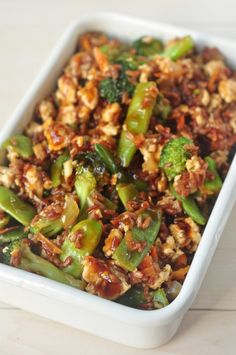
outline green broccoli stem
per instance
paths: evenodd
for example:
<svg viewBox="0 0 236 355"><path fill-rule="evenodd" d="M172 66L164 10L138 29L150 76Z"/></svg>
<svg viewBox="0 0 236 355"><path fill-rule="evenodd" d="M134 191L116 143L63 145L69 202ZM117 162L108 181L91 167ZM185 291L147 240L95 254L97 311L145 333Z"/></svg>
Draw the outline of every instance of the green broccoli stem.
<svg viewBox="0 0 236 355"><path fill-rule="evenodd" d="M4 245L21 239L27 237L28 233L26 232L24 232L24 228L22 227L16 227L18 228L14 229L2 234L0 234L0 245Z"/></svg>
<svg viewBox="0 0 236 355"><path fill-rule="evenodd" d="M41 217L35 222L31 224L30 231L35 234L39 232L48 237L51 237L59 233L63 228L63 222L60 216L59 218L53 220L47 219L47 218L43 216L39 216Z"/></svg>
<svg viewBox="0 0 236 355"><path fill-rule="evenodd" d="M145 83L138 83L136 87L135 91L128 109L128 112L124 123L119 142L118 147L118 155L121 161L122 166L128 167L137 149L136 145L129 136L130 132L132 135L143 134L148 130L149 124L151 118L157 95L156 84L155 82L147 82Z"/></svg>
<svg viewBox="0 0 236 355"><path fill-rule="evenodd" d="M64 272L48 261L37 255L33 254L29 247L27 243L22 243L21 248L21 261L18 267L26 271L30 271L41 275L55 281L83 290L84 288L84 282L76 279L72 276Z"/></svg>
<svg viewBox="0 0 236 355"><path fill-rule="evenodd" d="M52 163L51 168L51 174L52 186L55 188L61 184L62 173L63 169L63 165L69 158L69 153L67 152L65 152L61 155Z"/></svg>
<svg viewBox="0 0 236 355"><path fill-rule="evenodd" d="M77 194L79 198L79 202L82 212L86 209L88 202L88 198L90 194L96 187L96 180L94 176L90 171L85 169L82 166L81 169L78 173L75 180L75 189Z"/></svg>

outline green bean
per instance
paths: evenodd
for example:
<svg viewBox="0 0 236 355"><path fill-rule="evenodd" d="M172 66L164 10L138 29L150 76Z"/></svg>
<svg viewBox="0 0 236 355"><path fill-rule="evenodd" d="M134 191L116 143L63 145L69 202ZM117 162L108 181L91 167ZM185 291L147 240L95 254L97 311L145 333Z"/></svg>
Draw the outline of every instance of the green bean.
<svg viewBox="0 0 236 355"><path fill-rule="evenodd" d="M156 213L149 211L145 211L140 216L144 219L151 216L151 221L148 227L144 229L137 227L132 228L132 230L128 231L123 239L115 251L113 257L116 263L123 268L129 271L133 271L136 267L137 268L149 251L156 239L158 234L161 222L161 215L159 211ZM130 250L127 241L128 236L136 243L143 243L143 248L139 251L140 250L134 251Z"/></svg>
<svg viewBox="0 0 236 355"><path fill-rule="evenodd" d="M204 216L202 214L193 197L193 196L184 197L179 195L174 189L172 184L170 184L169 187L171 192L174 197L182 203L183 208L187 215L191 217L195 222L201 225L205 225L206 224L206 220Z"/></svg>
<svg viewBox="0 0 236 355"><path fill-rule="evenodd" d="M97 246L100 240L102 232L102 224L94 220L87 219L80 222L73 227L71 232L69 236L64 240L62 247L62 252L60 255L60 260L65 261L68 257L72 257L72 261L69 266L65 267L64 270L66 272L77 278L81 276L83 268L82 262L85 256L92 254ZM72 241L74 235L78 235L79 231L81 234L81 247L79 247Z"/></svg>
<svg viewBox="0 0 236 355"><path fill-rule="evenodd" d="M156 85L154 82L138 83L128 109L128 111L123 127L119 141L118 148L118 155L121 161L121 163L124 167L128 167L134 155L137 150L137 147L129 136L130 132L132 135L143 134L148 130L149 124L151 118L157 95Z"/></svg>
<svg viewBox="0 0 236 355"><path fill-rule="evenodd" d="M20 199L14 192L7 188L2 186L0 186L0 208L7 213L12 217L25 226L28 226L35 215L36 211L34 207Z"/></svg>
<svg viewBox="0 0 236 355"><path fill-rule="evenodd" d="M190 52L191 52L194 46L194 42L191 36L186 36L184 37L179 39L174 42L167 47L161 54L162 55L171 59L174 61L185 56L186 55Z"/></svg>
<svg viewBox="0 0 236 355"><path fill-rule="evenodd" d="M216 163L213 159L209 157L205 157L205 161L206 161L208 165L208 169L214 176L215 177L211 180L206 180L203 187L203 190L209 194L213 194L218 193L222 186L222 181L220 176L218 172L216 167Z"/></svg>
<svg viewBox="0 0 236 355"><path fill-rule="evenodd" d="M30 138L26 136L19 134L18 134L7 139L3 144L3 148L7 149L11 149L15 152L21 157L24 158L28 158L32 156L33 155L32 142Z"/></svg>
<svg viewBox="0 0 236 355"><path fill-rule="evenodd" d="M138 196L138 191L133 183L125 184L123 184L121 183L116 186L119 197L121 201L127 210L127 204L128 202Z"/></svg>

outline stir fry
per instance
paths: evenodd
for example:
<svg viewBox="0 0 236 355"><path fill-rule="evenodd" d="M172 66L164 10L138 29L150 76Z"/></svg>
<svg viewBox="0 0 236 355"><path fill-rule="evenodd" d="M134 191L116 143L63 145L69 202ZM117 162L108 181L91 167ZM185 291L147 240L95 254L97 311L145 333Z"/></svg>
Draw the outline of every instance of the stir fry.
<svg viewBox="0 0 236 355"><path fill-rule="evenodd" d="M101 33L87 32L80 37L77 52L72 56L58 80L55 91L39 103L30 122L23 133L15 135L6 140L2 147L6 153L7 164L0 167L0 261L5 264L34 273L130 307L149 310L165 307L177 297L187 274L203 231L234 155L236 140L236 73L229 67L220 51L215 48L196 49L193 39L189 36L174 39L164 43L156 38L145 36L131 43L125 43Z"/></svg>

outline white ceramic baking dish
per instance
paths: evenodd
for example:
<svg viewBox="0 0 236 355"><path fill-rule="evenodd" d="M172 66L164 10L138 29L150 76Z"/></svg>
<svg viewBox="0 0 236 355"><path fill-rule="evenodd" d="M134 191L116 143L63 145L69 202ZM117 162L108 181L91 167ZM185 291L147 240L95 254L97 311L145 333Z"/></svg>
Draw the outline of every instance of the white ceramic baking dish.
<svg viewBox="0 0 236 355"><path fill-rule="evenodd" d="M176 332L184 315L192 303L201 284L235 200L236 196L236 159L234 159L205 230L180 294L173 302L164 309L149 311L135 310L72 288L33 274L0 264L0 299L10 304L77 328L121 343L140 348L152 348L167 342ZM208 45L219 47L227 58L231 65L236 57L236 43L168 25L151 22L112 13L100 13L90 15L77 20L67 29L41 72L12 115L7 121L0 135L0 143L13 133L20 132L31 118L35 105L55 88L56 81L64 66L76 48L78 37L83 31L94 30L104 31L112 35L129 40L133 40L142 35L153 35L165 39L188 34L192 35L199 46Z"/></svg>

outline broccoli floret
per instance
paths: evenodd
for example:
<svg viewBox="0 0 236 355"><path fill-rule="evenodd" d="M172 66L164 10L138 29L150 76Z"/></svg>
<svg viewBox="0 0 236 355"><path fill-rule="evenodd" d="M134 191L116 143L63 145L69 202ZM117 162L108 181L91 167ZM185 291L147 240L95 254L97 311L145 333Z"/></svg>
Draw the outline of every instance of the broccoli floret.
<svg viewBox="0 0 236 355"><path fill-rule="evenodd" d="M11 263L11 259L12 255L18 252L20 253L19 259L19 263L16 267L24 270L33 272L45 277L77 288L82 289L84 288L84 282L80 280L75 279L73 276L69 275L63 271L58 268L50 262L39 256L33 253L30 248L26 239L22 239L22 240L11 243L11 244L3 249L3 262L8 265L12 264Z"/></svg>
<svg viewBox="0 0 236 355"><path fill-rule="evenodd" d="M91 192L96 188L96 183L97 185L96 179L92 172L91 173L89 169L85 168L81 165L78 170L75 181L75 189L79 198L80 206L81 209L86 208L88 202L88 198Z"/></svg>
<svg viewBox="0 0 236 355"><path fill-rule="evenodd" d="M134 90L134 86L129 80L126 74L122 71L119 77L117 85L118 85L118 89L120 90L120 96L121 96L123 92L126 92L130 95L132 95Z"/></svg>
<svg viewBox="0 0 236 355"><path fill-rule="evenodd" d="M109 103L118 102L120 98L120 93L118 88L117 81L116 79L108 78L103 80L102 80L99 85L100 96L108 101Z"/></svg>
<svg viewBox="0 0 236 355"><path fill-rule="evenodd" d="M138 55L145 56L149 56L157 54L162 52L163 48L163 45L161 41L152 37L148 36L144 36L134 42L133 45L133 46L136 50Z"/></svg>
<svg viewBox="0 0 236 355"><path fill-rule="evenodd" d="M180 138L171 139L164 147L161 154L159 166L163 169L168 179L168 180L172 180L177 175L182 173L185 169L185 164L186 162L191 156L190 152L186 149L186 146L189 145L193 144L192 140L188 139L184 137L178 137Z"/></svg>
<svg viewBox="0 0 236 355"><path fill-rule="evenodd" d="M136 70L138 69L138 65L139 59L138 57L132 54L132 55L129 53L125 53L121 54L115 58L114 63L121 65L121 67L122 71L131 70Z"/></svg>
<svg viewBox="0 0 236 355"><path fill-rule="evenodd" d="M110 103L119 102L121 99L123 93L126 92L130 95L132 94L134 90L134 86L129 80L126 74L122 71L121 72L118 78L119 79L116 79L108 78L101 81L99 85L100 96L105 99Z"/></svg>

